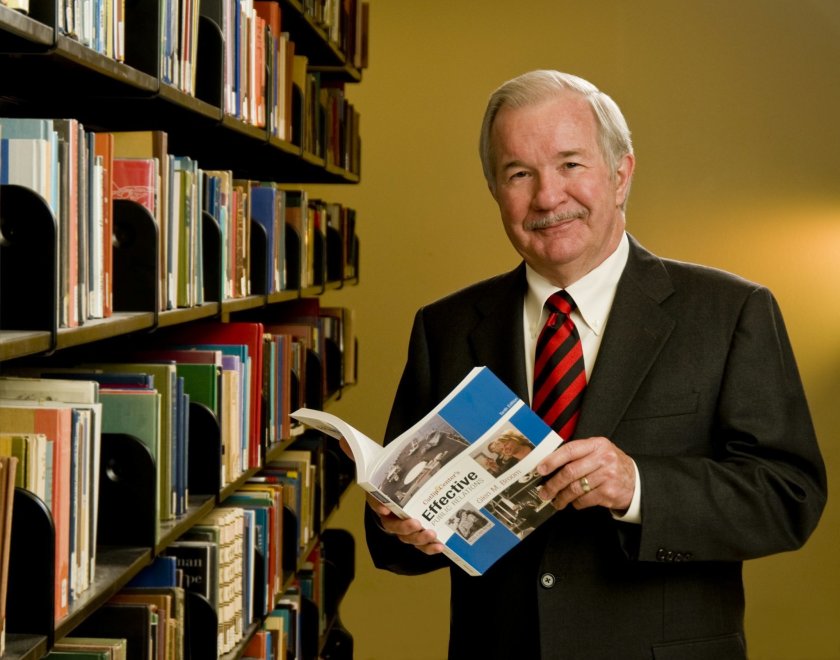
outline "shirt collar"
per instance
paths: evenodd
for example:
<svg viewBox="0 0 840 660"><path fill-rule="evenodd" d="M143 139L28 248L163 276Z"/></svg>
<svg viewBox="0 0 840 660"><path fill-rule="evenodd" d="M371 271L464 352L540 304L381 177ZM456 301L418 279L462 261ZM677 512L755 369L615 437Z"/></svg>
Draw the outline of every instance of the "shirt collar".
<svg viewBox="0 0 840 660"><path fill-rule="evenodd" d="M598 336L603 332L621 275L627 262L629 251L629 241L625 232L615 251L598 266L566 289L574 300L581 318L591 331ZM542 326L543 307L548 297L559 289L526 264L526 277L528 284L528 291L525 302L525 313L532 336L536 336Z"/></svg>

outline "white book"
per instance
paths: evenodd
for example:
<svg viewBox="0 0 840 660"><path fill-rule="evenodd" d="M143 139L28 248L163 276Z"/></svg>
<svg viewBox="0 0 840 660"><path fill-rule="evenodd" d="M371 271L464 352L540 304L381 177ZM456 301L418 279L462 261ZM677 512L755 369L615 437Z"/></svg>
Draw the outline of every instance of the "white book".
<svg viewBox="0 0 840 660"><path fill-rule="evenodd" d="M293 418L332 437L344 438L355 460L357 483L400 518L414 518L427 528L435 531L447 557L471 575L480 575L554 513L553 505L539 497L538 492L543 480L535 471L537 464L560 445L562 439L526 404L520 399L486 367L475 367L444 400L416 424L384 447L334 415L318 410L300 409L291 414Z"/></svg>

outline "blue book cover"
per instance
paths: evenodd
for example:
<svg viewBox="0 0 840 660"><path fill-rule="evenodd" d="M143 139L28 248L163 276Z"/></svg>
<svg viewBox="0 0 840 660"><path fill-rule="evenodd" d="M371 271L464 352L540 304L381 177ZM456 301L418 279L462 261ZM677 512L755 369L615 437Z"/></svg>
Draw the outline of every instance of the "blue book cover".
<svg viewBox="0 0 840 660"><path fill-rule="evenodd" d="M264 186L253 186L251 192L251 218L263 227L266 233L266 260L265 281L267 294L277 291L275 273L275 250L276 202L277 190L272 186L266 185Z"/></svg>
<svg viewBox="0 0 840 660"><path fill-rule="evenodd" d="M141 587L173 587L178 586L177 573L177 562L175 557L159 555L154 558L152 563L143 568L126 586L130 588Z"/></svg>
<svg viewBox="0 0 840 660"><path fill-rule="evenodd" d="M444 400L416 424L384 448L336 416L316 410L300 409L291 414L294 418L333 437L345 437L353 452L357 471L357 483L402 518L415 518L428 528L435 530L447 556L470 575L480 575L554 513L553 505L539 497L538 490L543 480L535 471L536 465L563 441L541 418L486 367L475 367Z"/></svg>

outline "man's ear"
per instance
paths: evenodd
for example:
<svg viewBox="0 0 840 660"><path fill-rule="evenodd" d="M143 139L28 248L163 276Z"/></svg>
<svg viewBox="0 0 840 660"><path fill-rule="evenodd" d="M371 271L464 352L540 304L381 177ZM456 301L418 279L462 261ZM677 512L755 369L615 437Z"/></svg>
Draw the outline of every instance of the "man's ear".
<svg viewBox="0 0 840 660"><path fill-rule="evenodd" d="M620 159L616 173L616 203L619 207L624 204L627 197L635 166L635 158L633 154L626 154Z"/></svg>

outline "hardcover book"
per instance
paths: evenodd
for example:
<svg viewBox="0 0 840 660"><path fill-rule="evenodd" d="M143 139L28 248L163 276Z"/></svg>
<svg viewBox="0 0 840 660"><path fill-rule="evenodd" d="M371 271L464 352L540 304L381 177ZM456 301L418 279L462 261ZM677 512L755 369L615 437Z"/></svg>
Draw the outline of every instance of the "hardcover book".
<svg viewBox="0 0 840 660"><path fill-rule="evenodd" d="M550 502L540 499L538 492L543 479L535 471L537 464L560 445L562 440L553 430L486 367L475 367L441 403L407 431L383 447L338 417L321 411L303 408L291 414L295 419L332 437L344 438L352 451L356 466L357 483L401 518L414 518L436 532L447 556L470 575L480 575L555 512Z"/></svg>

